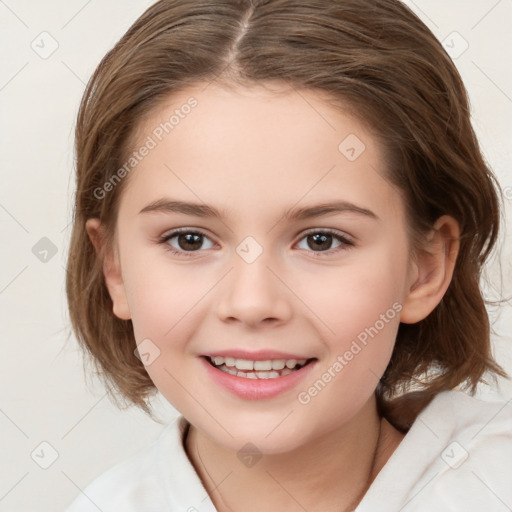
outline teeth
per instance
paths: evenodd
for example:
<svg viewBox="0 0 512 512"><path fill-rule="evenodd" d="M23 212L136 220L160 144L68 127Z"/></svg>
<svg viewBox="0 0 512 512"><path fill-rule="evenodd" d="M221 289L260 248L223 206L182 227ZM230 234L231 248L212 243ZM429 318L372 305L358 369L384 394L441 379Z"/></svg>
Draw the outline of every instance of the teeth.
<svg viewBox="0 0 512 512"><path fill-rule="evenodd" d="M258 378L254 372L237 372L237 376L239 377L243 377L247 378L256 379Z"/></svg>
<svg viewBox="0 0 512 512"><path fill-rule="evenodd" d="M209 360L219 369L229 374L241 377L253 379L272 379L287 375L305 365L306 359L297 360L293 359L286 360L282 359L258 361L247 360L243 359L237 359L230 357L213 356Z"/></svg>
<svg viewBox="0 0 512 512"><path fill-rule="evenodd" d="M249 360L239 359L237 359L235 363L236 368L242 370L253 370L254 368L254 362Z"/></svg>
<svg viewBox="0 0 512 512"><path fill-rule="evenodd" d="M229 367L235 367L241 370L255 370L260 371L281 370L285 368L293 369L297 365L302 366L306 363L306 359L299 360L291 359L287 360L279 359L274 360L254 361L229 357L213 356L215 357L209 359L217 366L224 364Z"/></svg>
<svg viewBox="0 0 512 512"><path fill-rule="evenodd" d="M272 362L271 360L268 360L264 361L255 361L254 364L254 369L257 370L263 371L267 371L272 369Z"/></svg>
<svg viewBox="0 0 512 512"><path fill-rule="evenodd" d="M281 370L285 367L286 361L287 360L273 360L272 363L272 369L275 370Z"/></svg>

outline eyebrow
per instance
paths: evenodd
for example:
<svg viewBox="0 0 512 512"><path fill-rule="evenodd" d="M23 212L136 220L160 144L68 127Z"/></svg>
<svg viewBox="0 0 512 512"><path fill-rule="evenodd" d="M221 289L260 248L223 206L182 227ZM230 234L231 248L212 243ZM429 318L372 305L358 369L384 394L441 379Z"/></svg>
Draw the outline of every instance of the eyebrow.
<svg viewBox="0 0 512 512"><path fill-rule="evenodd" d="M322 203L312 206L288 209L283 216L283 220L301 220L339 213L356 213L376 220L380 219L374 212L366 208L361 207L347 201L335 201ZM192 215L200 217L212 217L221 219L226 216L226 210L219 210L212 206L204 204L186 202L164 198L151 202L138 213L160 212L167 213L179 213L187 215Z"/></svg>

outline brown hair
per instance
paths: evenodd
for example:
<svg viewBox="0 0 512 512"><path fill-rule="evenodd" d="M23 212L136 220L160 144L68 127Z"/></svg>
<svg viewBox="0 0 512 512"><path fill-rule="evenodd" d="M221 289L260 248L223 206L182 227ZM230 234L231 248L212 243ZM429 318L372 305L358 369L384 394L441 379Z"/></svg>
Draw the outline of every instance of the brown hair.
<svg viewBox="0 0 512 512"><path fill-rule="evenodd" d="M99 200L96 193L122 166L139 123L173 93L201 81L223 80L225 84L248 85L278 80L293 87L325 92L334 106L349 107L376 133L387 153L387 178L401 189L407 207L411 239L416 247L438 217L451 214L461 226L460 250L452 282L439 305L427 318L414 325L400 325L392 358L376 391L380 410L397 428L407 429L417 415L438 392L464 385L473 392L485 373L506 375L491 357L489 319L479 285L482 267L496 243L500 217L498 183L483 159L471 122L467 93L456 68L438 40L408 7L396 0L161 0L146 10L102 60L88 84L79 109L76 130L76 200L67 278L67 294L72 325L80 345L89 353L112 398L119 394L151 415L146 400L156 389L134 351L136 346L131 322L115 318L102 271L102 254L98 258L85 230L86 219L98 217L106 227L107 242L111 243L115 228L118 204L126 179ZM411 385L433 369L437 371L417 391L411 391Z"/></svg>

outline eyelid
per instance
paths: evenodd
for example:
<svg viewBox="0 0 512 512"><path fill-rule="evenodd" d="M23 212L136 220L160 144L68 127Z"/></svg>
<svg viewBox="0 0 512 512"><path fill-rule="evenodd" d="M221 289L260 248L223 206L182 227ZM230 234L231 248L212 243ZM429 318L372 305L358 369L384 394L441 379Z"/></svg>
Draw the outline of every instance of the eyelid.
<svg viewBox="0 0 512 512"><path fill-rule="evenodd" d="M331 228L309 228L311 229L301 230L296 236L302 235L302 238L311 234L320 233L330 234L336 236L340 237L346 240L351 242L355 242L355 237L343 231L344 232ZM159 239L169 239L178 234L183 233L195 233L200 234L210 239L212 238L206 231L201 228L181 227L183 228L178 228L172 229L160 236Z"/></svg>
<svg viewBox="0 0 512 512"><path fill-rule="evenodd" d="M328 234L338 237L347 241L348 242L355 243L355 237L343 231L331 228L311 228L300 232L301 239L306 236L313 234L319 233Z"/></svg>
<svg viewBox="0 0 512 512"><path fill-rule="evenodd" d="M307 252L308 257L319 258L325 258L334 257L345 251L349 250L355 247L354 237L344 232L341 232L335 229L329 228L312 228L305 231L301 231L300 237L294 245L296 245L308 236L314 234L325 234L330 235L339 242L340 246L323 251L316 251L305 249L298 249Z"/></svg>
<svg viewBox="0 0 512 512"><path fill-rule="evenodd" d="M175 237L181 234L198 234L211 241L216 246L216 242L202 229L198 228L185 227L172 229L157 237L156 241L158 244L165 245L165 249L173 254L180 256L191 257L199 253L204 252L203 250L191 251L187 251L176 249L167 242Z"/></svg>
<svg viewBox="0 0 512 512"><path fill-rule="evenodd" d="M305 249L299 249L305 251L310 257L317 258L327 258L338 254L343 251L349 250L355 246L354 237L346 233L330 228L311 228L300 232L300 238L295 242L294 246L308 236L314 234L326 234L331 236L338 241L340 245L332 249L328 249L324 251L317 251ZM202 228L181 227L170 230L157 238L156 242L165 246L165 250L179 257L196 257L201 254L204 250L189 251L177 249L168 243L173 238L183 233L188 234L198 234L209 240L215 245L216 243Z"/></svg>
<svg viewBox="0 0 512 512"><path fill-rule="evenodd" d="M210 235L206 231L201 228L187 227L177 228L171 229L165 232L160 237L161 239L166 238L168 239L179 234L184 233L191 233L200 234L206 237L210 238Z"/></svg>

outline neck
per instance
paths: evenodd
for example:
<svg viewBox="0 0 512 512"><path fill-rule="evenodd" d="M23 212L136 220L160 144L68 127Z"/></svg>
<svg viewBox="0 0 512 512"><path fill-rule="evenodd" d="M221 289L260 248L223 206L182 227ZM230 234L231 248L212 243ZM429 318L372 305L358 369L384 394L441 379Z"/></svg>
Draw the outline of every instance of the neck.
<svg viewBox="0 0 512 512"><path fill-rule="evenodd" d="M339 512L353 510L362 498L376 476L400 442L403 436L378 415L374 396L358 413L348 423L286 453L265 455L252 467L245 467L234 452L219 445L201 432L191 426L185 444L189 458L197 471L218 512L257 512L270 510Z"/></svg>

